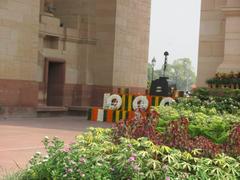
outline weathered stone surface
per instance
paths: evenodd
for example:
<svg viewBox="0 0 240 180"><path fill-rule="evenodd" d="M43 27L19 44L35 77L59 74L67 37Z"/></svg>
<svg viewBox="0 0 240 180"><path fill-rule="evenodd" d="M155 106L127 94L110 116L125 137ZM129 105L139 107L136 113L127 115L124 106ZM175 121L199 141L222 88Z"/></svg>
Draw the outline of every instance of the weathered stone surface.
<svg viewBox="0 0 240 180"><path fill-rule="evenodd" d="M37 66L38 49L38 45L39 9L39 4L40 0L21 0L15 1L5 0L1 0L0 5L0 69L0 79L14 79L35 81L37 76L36 72Z"/></svg>
<svg viewBox="0 0 240 180"><path fill-rule="evenodd" d="M129 87L141 93L146 86L149 33L150 9L151 0L38 0L0 0L0 79L7 81L11 79L17 82L14 91L18 91L22 80L35 84L33 97L38 99L39 104L43 105L47 103L48 93L49 63L64 63L64 69L62 69L65 81L60 87L64 88L63 105L70 105L75 102L80 105L94 104L94 98L97 105L102 99L103 90L113 90L119 87ZM101 88L87 88L87 91L75 90L79 87L103 87ZM35 99L29 103L24 103L28 105L36 104L37 100ZM22 105L15 102L17 97L14 96L14 105ZM8 100L0 103L8 106ZM81 97L80 100L75 100L74 97ZM6 89L0 88L0 92Z"/></svg>
<svg viewBox="0 0 240 180"><path fill-rule="evenodd" d="M198 75L197 86L206 86L205 81L210 78L213 77L216 72L228 72L232 71L236 72L240 72L240 8L240 0L203 0L202 3L201 24L200 37L199 53L198 70Z"/></svg>
<svg viewBox="0 0 240 180"><path fill-rule="evenodd" d="M114 64L113 68L114 72L113 77L113 84L116 86L129 86L130 83L134 87L145 87L147 80L147 68L148 51L150 15L151 1L147 0L117 0L116 25L115 41L114 58ZM131 71L131 73L128 72Z"/></svg>

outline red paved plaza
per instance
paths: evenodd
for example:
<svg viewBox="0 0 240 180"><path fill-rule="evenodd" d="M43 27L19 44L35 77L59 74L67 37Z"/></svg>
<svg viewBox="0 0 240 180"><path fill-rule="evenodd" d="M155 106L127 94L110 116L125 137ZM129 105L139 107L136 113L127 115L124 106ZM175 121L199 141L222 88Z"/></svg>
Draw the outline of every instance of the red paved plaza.
<svg viewBox="0 0 240 180"><path fill-rule="evenodd" d="M51 137L56 136L62 139L67 143L73 142L75 136L86 130L89 127L111 127L111 124L104 123L92 122L86 120L81 117L73 117L69 116L67 117L41 118L16 118L0 119L0 175L10 171L15 171L19 168L24 168L31 157L35 152L40 151L44 151L41 141L45 136Z"/></svg>

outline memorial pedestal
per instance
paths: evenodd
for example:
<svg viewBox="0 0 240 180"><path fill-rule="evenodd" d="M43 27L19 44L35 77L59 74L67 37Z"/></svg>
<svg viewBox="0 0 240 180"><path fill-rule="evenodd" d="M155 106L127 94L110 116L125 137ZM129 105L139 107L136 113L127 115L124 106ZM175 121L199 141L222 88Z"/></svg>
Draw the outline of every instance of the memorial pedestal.
<svg viewBox="0 0 240 180"><path fill-rule="evenodd" d="M152 81L150 91L150 95L153 96L165 96L165 97L169 96L169 89L168 80L167 82L168 77L160 77L159 79Z"/></svg>

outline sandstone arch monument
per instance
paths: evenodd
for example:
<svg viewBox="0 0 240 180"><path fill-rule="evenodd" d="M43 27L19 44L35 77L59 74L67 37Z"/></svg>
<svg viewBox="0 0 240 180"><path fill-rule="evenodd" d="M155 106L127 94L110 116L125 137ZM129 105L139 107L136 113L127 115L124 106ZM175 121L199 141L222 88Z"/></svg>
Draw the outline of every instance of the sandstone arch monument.
<svg viewBox="0 0 240 180"><path fill-rule="evenodd" d="M0 105L8 108L9 112L20 111L31 111L35 112L38 107L49 106L86 106L101 105L104 92L114 92L119 88L126 87L130 88L130 93L143 93L147 85L147 69L151 0L17 0L0 0ZM217 72L240 71L240 0L202 0L200 40L198 68L198 86L206 86L205 81Z"/></svg>

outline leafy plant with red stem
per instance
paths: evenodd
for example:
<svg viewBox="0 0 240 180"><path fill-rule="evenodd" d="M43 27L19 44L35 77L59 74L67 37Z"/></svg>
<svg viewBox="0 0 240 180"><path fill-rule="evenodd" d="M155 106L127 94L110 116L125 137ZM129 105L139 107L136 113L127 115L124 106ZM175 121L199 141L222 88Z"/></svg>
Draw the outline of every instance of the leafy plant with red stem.
<svg viewBox="0 0 240 180"><path fill-rule="evenodd" d="M240 125L236 125L232 130L227 142L228 143L222 144L215 144L210 140L203 136L199 136L192 138L188 131L189 121L185 118L181 118L175 121L171 121L168 125L166 131L163 133L159 133L156 129L158 122L159 116L157 112L153 111L146 113L139 110L134 113L136 113L134 118L126 121L121 121L113 128L114 138L117 143L120 137L124 137L137 139L142 137L146 137L150 139L154 144L161 145L165 145L183 150L191 151L195 149L201 149L202 151L201 156L212 157L218 154L223 153L229 154L233 156L238 156L240 153Z"/></svg>

